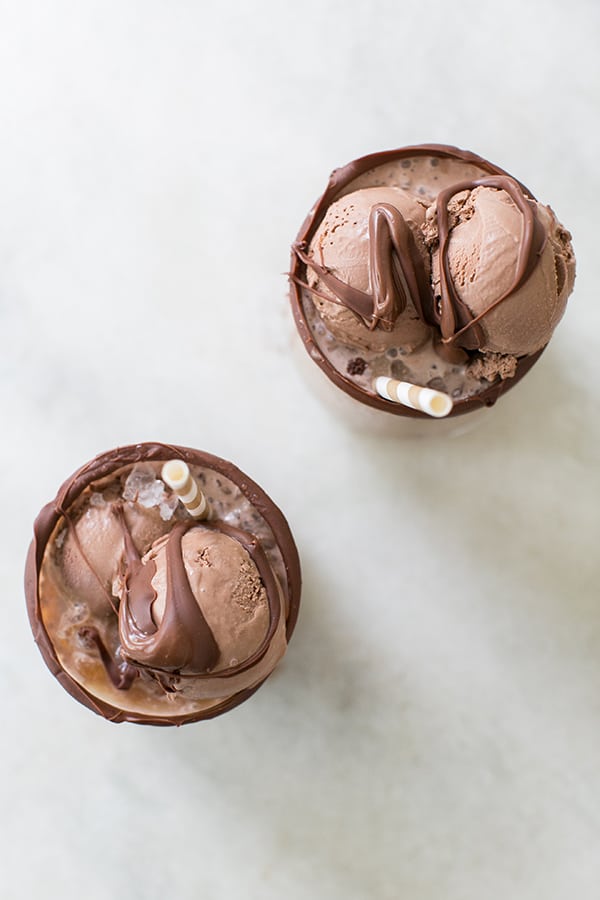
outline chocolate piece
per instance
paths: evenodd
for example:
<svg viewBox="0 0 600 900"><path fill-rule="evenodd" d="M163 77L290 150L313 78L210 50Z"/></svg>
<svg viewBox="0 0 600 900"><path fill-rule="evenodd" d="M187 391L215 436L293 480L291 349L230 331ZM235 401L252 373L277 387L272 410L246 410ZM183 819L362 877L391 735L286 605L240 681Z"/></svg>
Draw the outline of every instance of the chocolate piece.
<svg viewBox="0 0 600 900"><path fill-rule="evenodd" d="M300 596L300 567L294 541L282 513L264 492L233 465L201 451L155 443L118 448L97 457L69 478L36 520L25 572L25 588L29 615L35 639L50 670L73 697L109 720L161 725L178 725L216 716L248 698L268 676L283 653L295 626ZM160 481L155 508L152 499L123 501L121 486L136 464L151 465L159 474L161 462L174 457L185 461L211 497L215 516L211 521L198 523L179 505L165 512L173 521L164 521Z"/></svg>

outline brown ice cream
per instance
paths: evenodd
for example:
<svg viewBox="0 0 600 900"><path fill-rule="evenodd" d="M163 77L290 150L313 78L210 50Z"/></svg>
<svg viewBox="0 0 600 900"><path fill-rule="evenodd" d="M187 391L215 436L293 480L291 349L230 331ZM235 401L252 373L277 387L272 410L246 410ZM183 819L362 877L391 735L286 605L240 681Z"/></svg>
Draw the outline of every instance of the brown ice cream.
<svg viewBox="0 0 600 900"><path fill-rule="evenodd" d="M362 318L344 304L337 295L335 286L329 288L326 273L319 271L324 268L344 284L364 293L371 291L371 273L374 267L371 263L370 254L374 244L370 220L372 208L384 205L399 210L411 231L415 243L425 260L427 256L421 228L425 220L425 207L404 191L395 187L376 187L362 189L346 195L329 207L311 243L311 258L318 262L319 270L307 267L307 281L312 290L313 301L329 331L340 341L356 347L374 350L384 350L399 343L411 350L425 343L431 332L430 327L420 319L411 302L393 322L394 310L390 310L389 320L379 320L379 327L372 327L369 317Z"/></svg>
<svg viewBox="0 0 600 900"><path fill-rule="evenodd" d="M451 279L459 299L467 306L473 318L481 316L480 325L483 335L479 349L518 357L535 353L547 344L564 311L574 280L574 260L568 238L551 209L536 202L535 209L544 243L528 278L517 289L511 290L518 262L523 224L519 210L505 190L481 186L458 194L448 204L452 221L448 245L448 260ZM434 207L430 207L432 223L429 236L433 252L433 295L440 295L440 263Z"/></svg>
<svg viewBox="0 0 600 900"><path fill-rule="evenodd" d="M26 591L33 632L48 665L67 690L86 705L110 719L151 724L180 724L214 716L242 702L266 679L284 653L296 619L300 585L297 553L285 519L261 489L230 464L198 451L156 444L122 448L97 458L70 478L38 517L26 572ZM160 477L162 462L173 458L185 460L214 511L210 521L194 520Z"/></svg>
<svg viewBox="0 0 600 900"><path fill-rule="evenodd" d="M530 191L498 167L472 153L441 145L424 145L367 156L333 172L327 188L303 225L292 250L291 299L298 330L310 355L336 385L363 403L395 414L424 417L422 413L381 398L373 388L379 375L438 390L453 398L453 415L490 405L531 367L549 340L562 315L574 281L575 262L568 232L560 225L551 209L537 202Z"/></svg>
<svg viewBox="0 0 600 900"><path fill-rule="evenodd" d="M198 525L185 532L182 537L181 546L186 575L194 598L209 623L219 653L213 671L234 666L248 659L266 636L269 623L269 611L265 589L255 563L239 541L223 533ZM155 572L150 582L156 595L150 607L150 616L158 629L164 619L169 577L168 552L169 536L157 539L142 560L143 567L154 562ZM141 662L143 656L133 645L129 655ZM125 586L121 585L120 595L122 607L125 602Z"/></svg>

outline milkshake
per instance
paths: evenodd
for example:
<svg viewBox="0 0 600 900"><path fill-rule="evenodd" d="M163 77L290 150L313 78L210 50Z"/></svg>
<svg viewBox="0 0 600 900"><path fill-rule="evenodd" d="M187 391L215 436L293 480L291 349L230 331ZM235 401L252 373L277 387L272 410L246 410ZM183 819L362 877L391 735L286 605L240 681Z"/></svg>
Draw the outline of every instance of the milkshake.
<svg viewBox="0 0 600 900"><path fill-rule="evenodd" d="M300 569L296 546L284 516L263 490L231 463L197 450L155 442L120 448L98 456L71 476L37 517L26 567L25 587L29 616L36 642L49 669L74 698L110 721L160 725L179 725L217 716L249 698L271 673L284 654L295 625L300 597Z"/></svg>
<svg viewBox="0 0 600 900"><path fill-rule="evenodd" d="M472 153L444 145L422 145L369 155L333 172L325 190L305 220L292 247L290 281L292 309L297 329L312 362L326 375L332 385L356 402L392 417L408 417L430 423L490 407L527 373L542 353L562 315L574 283L575 263L570 236L550 207L540 204L526 187L496 165Z"/></svg>

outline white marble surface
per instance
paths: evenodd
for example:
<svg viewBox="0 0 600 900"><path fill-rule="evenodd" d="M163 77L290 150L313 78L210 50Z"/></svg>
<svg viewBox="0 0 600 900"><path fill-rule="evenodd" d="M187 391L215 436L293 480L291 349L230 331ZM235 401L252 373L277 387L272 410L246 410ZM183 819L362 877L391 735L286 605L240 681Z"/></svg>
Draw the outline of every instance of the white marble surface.
<svg viewBox="0 0 600 900"><path fill-rule="evenodd" d="M0 292L3 537L0 555L4 620L0 634L3 705L0 893L9 900L155 898L375 900L597 900L600 890L600 606L598 595L600 306L597 291L600 130L600 7L592 0L516 2L303 2L205 3L188 0L0 0ZM573 233L580 266L575 295L552 346L525 382L468 439L395 443L350 432L320 405L288 362L291 336L285 298L289 242L332 167L371 150L436 139L472 148L511 170L554 208ZM268 490L287 513L302 554L305 582L303 613L285 664L252 701L220 720L175 731L111 725L74 703L48 674L30 636L22 595L22 569L33 517L67 474L97 452L120 443L155 438L196 445L233 459Z"/></svg>

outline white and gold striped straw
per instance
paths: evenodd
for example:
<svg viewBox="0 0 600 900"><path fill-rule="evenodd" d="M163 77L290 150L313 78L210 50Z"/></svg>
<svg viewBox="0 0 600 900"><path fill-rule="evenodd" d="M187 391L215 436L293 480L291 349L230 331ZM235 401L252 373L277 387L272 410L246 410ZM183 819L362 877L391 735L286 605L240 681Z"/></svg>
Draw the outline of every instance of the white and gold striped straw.
<svg viewBox="0 0 600 900"><path fill-rule="evenodd" d="M199 519L210 518L211 510L208 501L190 472L188 465L183 460L173 459L164 463L161 474L162 479L174 492L192 516Z"/></svg>
<svg viewBox="0 0 600 900"><path fill-rule="evenodd" d="M453 402L450 396L442 392L430 388L422 387L406 382L400 381L380 375L374 380L373 385L378 395L387 400L398 403L413 409L421 411L433 417L440 418L449 415L453 407Z"/></svg>

